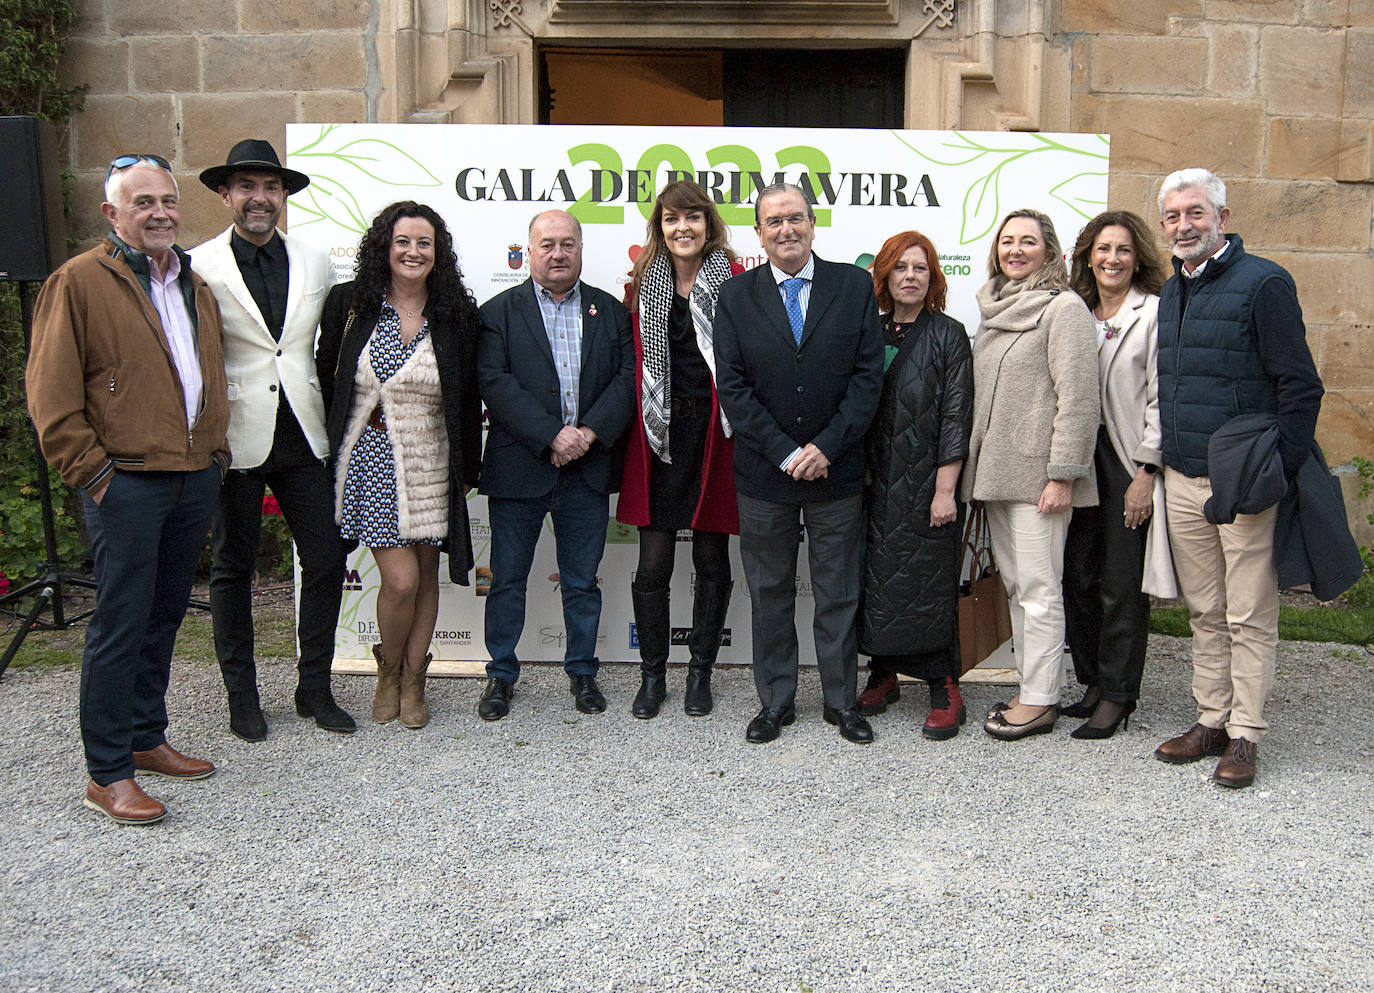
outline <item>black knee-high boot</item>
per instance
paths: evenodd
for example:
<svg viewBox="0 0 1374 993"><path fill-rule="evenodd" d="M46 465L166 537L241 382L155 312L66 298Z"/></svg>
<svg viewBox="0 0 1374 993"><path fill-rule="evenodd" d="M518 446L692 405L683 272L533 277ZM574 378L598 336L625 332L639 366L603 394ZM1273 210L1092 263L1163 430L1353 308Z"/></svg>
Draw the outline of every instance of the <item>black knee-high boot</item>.
<svg viewBox="0 0 1374 993"><path fill-rule="evenodd" d="M631 591L641 658L641 686L632 703L632 716L642 719L650 719L656 716L666 696L666 666L669 650L669 591L667 587L656 590L642 590L632 582Z"/></svg>
<svg viewBox="0 0 1374 993"><path fill-rule="evenodd" d="M703 716L709 714L714 706L710 683L711 674L722 639L724 625L733 586L732 582L719 583L697 576L693 610L693 625L689 640L690 659L684 698L684 712L690 716Z"/></svg>

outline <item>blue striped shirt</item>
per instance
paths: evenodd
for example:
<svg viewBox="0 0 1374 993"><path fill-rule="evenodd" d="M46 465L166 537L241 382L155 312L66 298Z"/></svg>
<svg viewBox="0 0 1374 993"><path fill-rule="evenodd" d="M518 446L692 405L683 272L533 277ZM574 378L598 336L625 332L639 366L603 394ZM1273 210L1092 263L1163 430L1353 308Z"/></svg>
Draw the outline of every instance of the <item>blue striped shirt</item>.
<svg viewBox="0 0 1374 993"><path fill-rule="evenodd" d="M814 254L808 258L805 266L794 275L804 280L798 295L798 300L804 323L808 309L814 275ZM786 290L782 283L793 277L782 271L770 262L770 268L785 308L786 302ZM786 472L792 463L801 453L803 449L799 445L779 465Z"/></svg>
<svg viewBox="0 0 1374 993"><path fill-rule="evenodd" d="M580 306L580 282L559 301L544 287L534 284L535 292L552 352L559 381L563 423L568 426L576 426L578 422L582 318Z"/></svg>

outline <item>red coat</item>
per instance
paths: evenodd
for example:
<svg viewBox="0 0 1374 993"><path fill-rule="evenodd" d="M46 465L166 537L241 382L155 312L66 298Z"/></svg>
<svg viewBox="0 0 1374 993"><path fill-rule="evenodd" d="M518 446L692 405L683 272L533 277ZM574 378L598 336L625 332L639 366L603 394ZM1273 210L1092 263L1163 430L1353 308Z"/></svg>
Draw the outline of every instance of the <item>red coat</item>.
<svg viewBox="0 0 1374 993"><path fill-rule="evenodd" d="M692 524L694 529L731 534L739 534L738 511L733 471L734 440L725 436L720 418L719 404L714 381L712 385L712 431L708 436L702 471L702 487ZM642 395L643 354L638 306L632 308L633 333L635 349L635 384L636 414L629 429L623 475L616 515L618 522L645 527L649 522L649 486L651 461L654 457L643 428ZM731 263L732 271L737 275L745 270L737 263Z"/></svg>

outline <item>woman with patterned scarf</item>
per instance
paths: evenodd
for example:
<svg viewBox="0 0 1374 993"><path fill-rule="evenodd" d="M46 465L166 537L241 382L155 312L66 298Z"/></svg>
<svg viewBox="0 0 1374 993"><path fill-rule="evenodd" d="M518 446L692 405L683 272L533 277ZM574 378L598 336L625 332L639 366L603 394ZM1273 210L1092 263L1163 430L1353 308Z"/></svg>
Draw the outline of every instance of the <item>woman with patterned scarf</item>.
<svg viewBox="0 0 1374 993"><path fill-rule="evenodd" d="M732 588L728 536L738 532L731 429L716 396L713 334L715 306L721 283L744 270L728 243L728 231L706 189L685 179L666 186L659 194L647 226L647 242L635 264L626 298L634 323L638 417L630 432L616 519L639 528L639 562L631 590L641 658L641 686L632 704L632 715L645 720L656 716L666 696L666 666L670 644L669 593L678 531L691 527L695 587L684 710L690 717L709 714L713 705L709 679L720 643Z"/></svg>

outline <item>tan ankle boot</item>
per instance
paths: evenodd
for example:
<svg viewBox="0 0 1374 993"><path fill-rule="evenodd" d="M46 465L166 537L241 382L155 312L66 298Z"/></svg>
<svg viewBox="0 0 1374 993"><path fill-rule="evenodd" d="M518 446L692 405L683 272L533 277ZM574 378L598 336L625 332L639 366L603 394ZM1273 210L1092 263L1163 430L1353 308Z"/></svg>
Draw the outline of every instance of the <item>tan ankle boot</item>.
<svg viewBox="0 0 1374 993"><path fill-rule="evenodd" d="M384 659L380 644L375 644L372 649L377 666L377 684L372 711L372 717L376 723L383 724L396 719L400 712L400 688L402 660L398 659L391 663Z"/></svg>
<svg viewBox="0 0 1374 993"><path fill-rule="evenodd" d="M425 726L429 719L429 712L425 697L425 683L427 670L433 658L432 654L427 654L421 662L413 662L410 658L405 659L401 675L400 692L400 712L402 725L409 729L418 729Z"/></svg>

